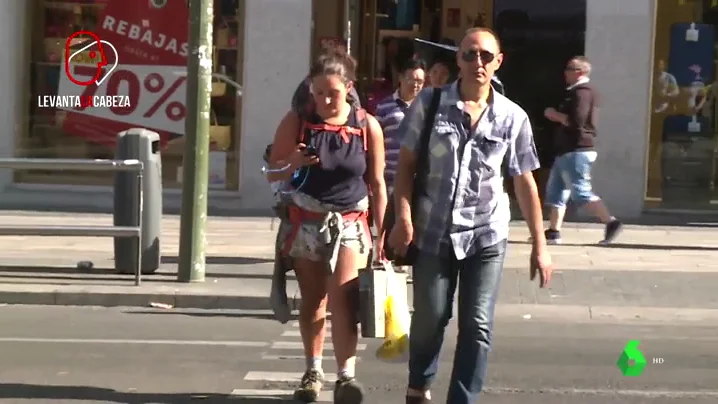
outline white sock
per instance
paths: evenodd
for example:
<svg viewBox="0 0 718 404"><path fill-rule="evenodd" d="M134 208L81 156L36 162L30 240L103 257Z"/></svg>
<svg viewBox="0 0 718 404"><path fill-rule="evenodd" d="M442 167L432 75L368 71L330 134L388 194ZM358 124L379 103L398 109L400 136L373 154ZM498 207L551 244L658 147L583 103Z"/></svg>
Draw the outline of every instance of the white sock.
<svg viewBox="0 0 718 404"><path fill-rule="evenodd" d="M306 364L307 370L317 370L321 371L322 369L322 357L311 357L306 359Z"/></svg>
<svg viewBox="0 0 718 404"><path fill-rule="evenodd" d="M352 357L347 360L345 366L338 369L337 374L338 378L345 378L350 379L355 377L355 368L356 358Z"/></svg>

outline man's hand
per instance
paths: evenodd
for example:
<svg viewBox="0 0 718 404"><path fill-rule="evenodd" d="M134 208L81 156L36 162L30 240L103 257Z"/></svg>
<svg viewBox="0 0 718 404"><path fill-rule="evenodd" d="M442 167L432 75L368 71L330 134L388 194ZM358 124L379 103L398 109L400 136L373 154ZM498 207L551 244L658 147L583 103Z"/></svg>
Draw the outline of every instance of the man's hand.
<svg viewBox="0 0 718 404"><path fill-rule="evenodd" d="M410 220L397 219L390 233L388 241L390 248L392 248L397 255L401 256L405 256L409 245L413 239L413 226Z"/></svg>
<svg viewBox="0 0 718 404"><path fill-rule="evenodd" d="M546 108L544 112L544 116L548 119L554 122L560 122L562 114L558 113L557 109L551 108Z"/></svg>
<svg viewBox="0 0 718 404"><path fill-rule="evenodd" d="M553 270L553 262L545 244L534 244L532 248L530 260L530 279L532 280L536 279L537 274L539 277L540 287L544 288L548 286L550 281Z"/></svg>

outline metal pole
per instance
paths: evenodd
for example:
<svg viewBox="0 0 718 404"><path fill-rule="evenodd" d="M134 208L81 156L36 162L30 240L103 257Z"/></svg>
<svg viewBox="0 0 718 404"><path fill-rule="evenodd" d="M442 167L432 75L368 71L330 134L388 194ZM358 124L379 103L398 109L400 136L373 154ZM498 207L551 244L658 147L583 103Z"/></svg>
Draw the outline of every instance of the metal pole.
<svg viewBox="0 0 718 404"><path fill-rule="evenodd" d="M181 222L180 229L178 282L205 282L205 251L209 160L209 121L211 105L210 101L212 69L213 21L214 13L212 0L190 0L189 42L190 50L187 60L187 111L185 131L186 140L183 169Z"/></svg>
<svg viewBox="0 0 718 404"><path fill-rule="evenodd" d="M135 269L135 285L140 286L142 281L143 257L142 244L143 236L142 238L143 218L144 211L143 178L143 174L140 170L136 176L138 201L137 199L138 209L138 216L136 221L137 225L140 230L137 240L137 266Z"/></svg>

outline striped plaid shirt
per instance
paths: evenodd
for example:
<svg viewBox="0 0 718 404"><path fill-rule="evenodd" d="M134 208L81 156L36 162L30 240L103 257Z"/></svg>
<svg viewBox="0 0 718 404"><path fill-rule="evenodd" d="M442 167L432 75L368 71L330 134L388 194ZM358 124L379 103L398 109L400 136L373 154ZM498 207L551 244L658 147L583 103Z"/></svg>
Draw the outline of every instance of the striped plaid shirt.
<svg viewBox="0 0 718 404"><path fill-rule="evenodd" d="M385 170L385 180L388 188L392 190L393 188L401 141L399 129L409 105L399 97L398 91L392 95L385 98L377 104L376 108L375 115L383 130L385 147L385 159L386 163Z"/></svg>
<svg viewBox="0 0 718 404"><path fill-rule="evenodd" d="M428 163L430 171L426 186L413 213L416 245L424 252L438 254L442 243L451 244L458 260L475 254L479 249L489 247L508 238L510 215L509 199L503 187L504 170L509 176L516 176L540 168L530 123L526 112L516 104L497 92L492 90L492 99L473 132L470 128L470 118L463 109L458 90L458 81L443 87L441 99L429 145ZM418 153L420 136L425 118L425 111L431 101L433 89L426 89L421 92L408 111L400 129L402 133L402 147Z"/></svg>

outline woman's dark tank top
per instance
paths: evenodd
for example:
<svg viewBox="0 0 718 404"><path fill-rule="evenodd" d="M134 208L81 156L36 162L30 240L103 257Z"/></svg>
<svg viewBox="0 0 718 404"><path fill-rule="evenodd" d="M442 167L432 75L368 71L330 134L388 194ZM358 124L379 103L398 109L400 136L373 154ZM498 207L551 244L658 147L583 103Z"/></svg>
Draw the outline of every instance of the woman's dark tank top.
<svg viewBox="0 0 718 404"><path fill-rule="evenodd" d="M303 142L314 147L321 163L310 167L306 180L302 186L300 191L324 203L334 205L341 209L350 208L368 196L368 188L364 179L364 175L367 169L367 160L364 136L351 133L342 134L320 126L326 123L314 112L305 123L316 128L304 128ZM359 121L357 110L352 106L347 122L344 126L356 129L361 128L365 123Z"/></svg>

